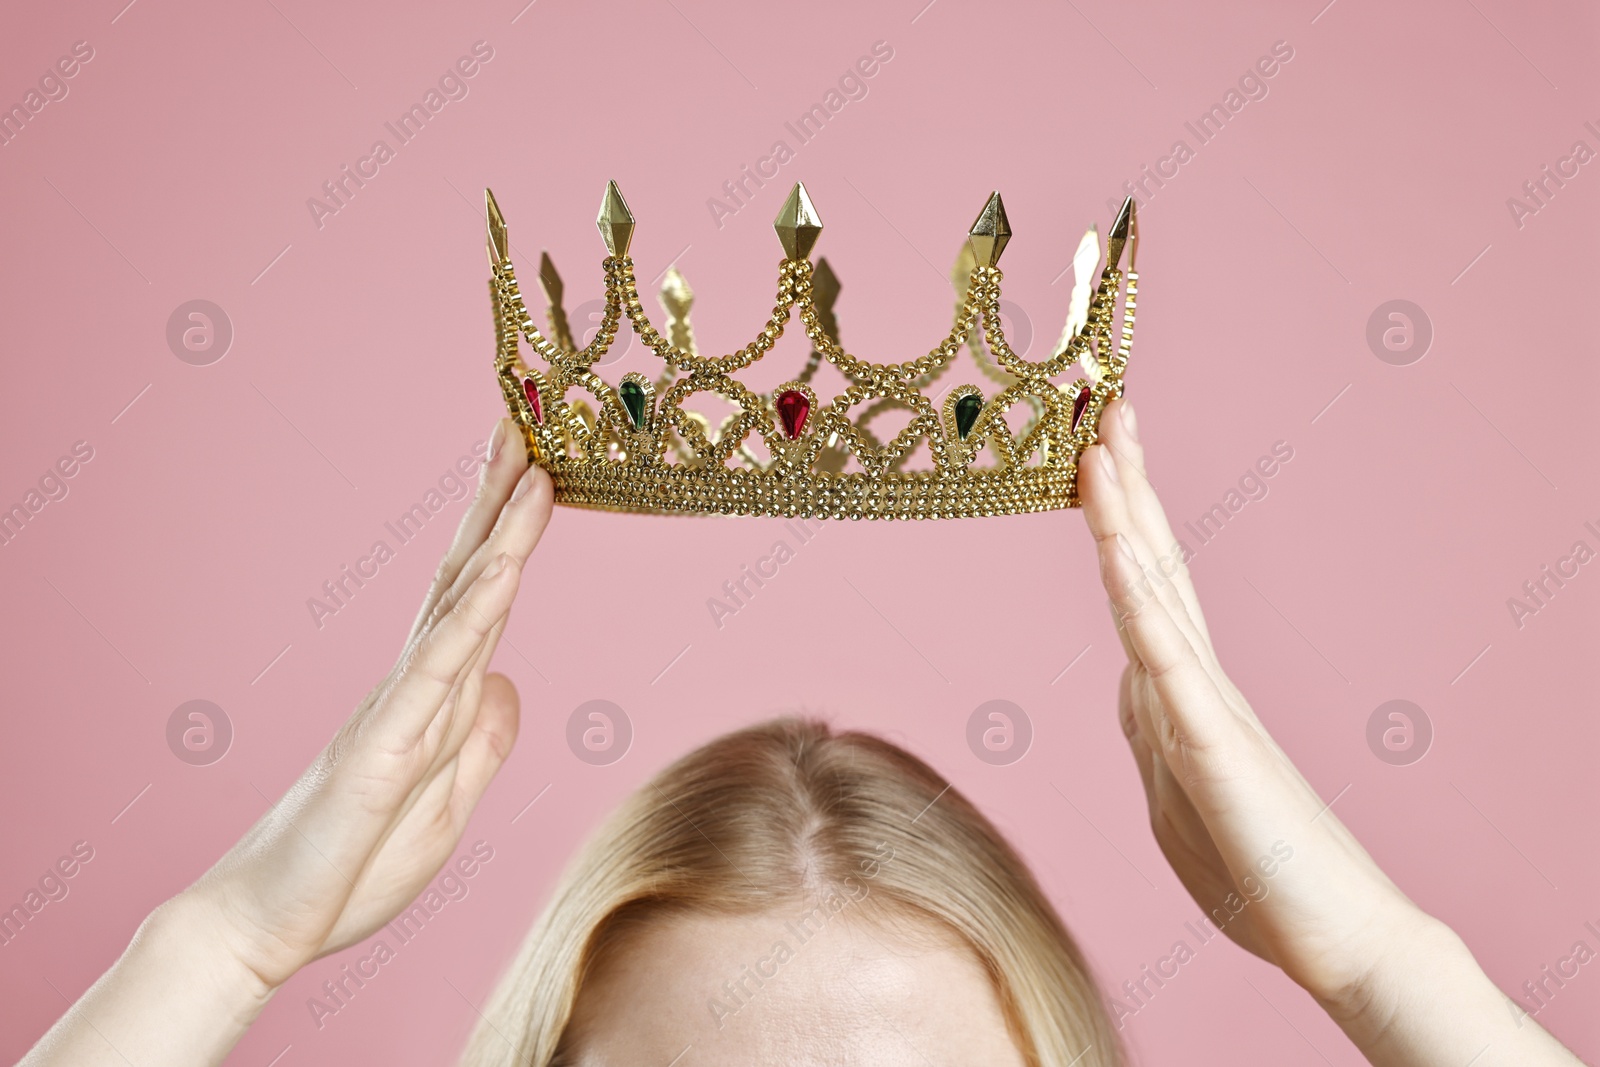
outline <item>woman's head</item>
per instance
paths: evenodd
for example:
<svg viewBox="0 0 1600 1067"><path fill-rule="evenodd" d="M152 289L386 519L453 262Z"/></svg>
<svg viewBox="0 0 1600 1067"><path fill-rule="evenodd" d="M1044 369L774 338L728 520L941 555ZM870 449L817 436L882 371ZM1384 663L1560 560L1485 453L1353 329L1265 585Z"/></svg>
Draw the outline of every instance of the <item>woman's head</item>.
<svg viewBox="0 0 1600 1067"><path fill-rule="evenodd" d="M814 1062L1016 1063L1053 1067L1103 1067L1121 1062L1115 1036L1081 956L1025 866L989 822L928 765L884 740L810 721L784 719L722 736L676 762L626 801L577 857L500 988L467 1053L471 1067L643 1062L667 1062L690 1045L683 1063Z"/></svg>

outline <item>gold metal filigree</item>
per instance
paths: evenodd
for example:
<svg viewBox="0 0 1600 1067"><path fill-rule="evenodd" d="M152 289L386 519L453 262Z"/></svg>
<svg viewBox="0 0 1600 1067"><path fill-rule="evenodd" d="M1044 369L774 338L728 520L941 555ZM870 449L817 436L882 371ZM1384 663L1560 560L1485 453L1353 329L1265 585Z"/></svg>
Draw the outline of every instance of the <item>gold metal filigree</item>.
<svg viewBox="0 0 1600 1067"><path fill-rule="evenodd" d="M1075 297L1062 341L1048 357L1032 362L1010 348L1001 325L999 259L1012 233L999 194L992 194L974 223L952 278L962 292L950 332L925 355L902 363L877 364L842 349L832 308L841 287L825 260L809 261L823 225L804 187L797 183L773 224L784 250L772 314L750 343L730 353L708 357L697 350L687 317L694 294L674 266L667 270L658 296L666 313L663 331L652 325L641 301L628 250L636 222L614 181L607 186L597 223L606 244L604 313L590 345L579 350L567 325L561 281L547 255L541 258L540 281L550 304L550 337L534 325L516 281L505 220L491 192L485 190L497 372L508 408L524 432L530 459L549 470L560 503L621 511L832 518L941 518L1033 512L1076 506L1077 458L1097 440L1100 413L1120 393L1133 339L1138 231L1135 201L1127 199L1108 233L1105 260L1092 295ZM771 350L793 316L811 341L811 356L801 373L770 392L755 393L734 376ZM659 379L631 371L612 386L592 369L609 348L624 317L639 340L663 362ZM969 383L947 391L940 411L924 390L940 377L963 346L971 346L985 374L1001 386L991 397ZM777 413L775 400L788 390L800 391L810 405L804 425L791 441ZM824 359L850 383L843 392L823 404L809 382ZM908 425L886 442L867 429L874 416L890 406L910 412ZM716 428L684 402L708 393L734 409ZM1083 291L1100 249L1092 228L1074 257ZM957 406L970 395L983 402L965 435L958 429ZM925 441L933 464L929 470L904 470L908 457ZM643 403L638 422L623 401L623 384L638 388ZM1007 423L1006 413L1021 402L1032 414L1018 430ZM1055 381L1077 364L1090 376L1064 385ZM523 338L544 366L525 363L518 347ZM540 400L537 413L528 398L530 388Z"/></svg>

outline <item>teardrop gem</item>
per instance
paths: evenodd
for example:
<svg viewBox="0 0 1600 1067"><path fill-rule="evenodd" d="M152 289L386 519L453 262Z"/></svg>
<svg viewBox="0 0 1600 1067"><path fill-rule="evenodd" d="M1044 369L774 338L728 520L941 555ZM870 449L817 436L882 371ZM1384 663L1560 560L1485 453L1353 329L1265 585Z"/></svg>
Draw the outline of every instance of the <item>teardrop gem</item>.
<svg viewBox="0 0 1600 1067"><path fill-rule="evenodd" d="M1072 418L1072 430L1076 431L1089 404L1091 396L1091 388L1087 386L1082 386L1079 391L1073 403Z"/></svg>
<svg viewBox="0 0 1600 1067"><path fill-rule="evenodd" d="M803 393L794 388L781 393L774 404L786 435L791 441L797 439L802 433L810 412L810 402Z"/></svg>
<svg viewBox="0 0 1600 1067"><path fill-rule="evenodd" d="M984 403L982 396L973 394L964 396L957 400L954 406L955 423L958 436L962 440L966 439L977 421L982 411Z"/></svg>
<svg viewBox="0 0 1600 1067"><path fill-rule="evenodd" d="M620 399L630 418L635 429L644 429L647 400L644 388L638 382L626 380L621 383L619 390Z"/></svg>
<svg viewBox="0 0 1600 1067"><path fill-rule="evenodd" d="M544 421L539 391L535 380L531 377L526 377L523 382L523 390L532 410L535 421L542 425Z"/></svg>

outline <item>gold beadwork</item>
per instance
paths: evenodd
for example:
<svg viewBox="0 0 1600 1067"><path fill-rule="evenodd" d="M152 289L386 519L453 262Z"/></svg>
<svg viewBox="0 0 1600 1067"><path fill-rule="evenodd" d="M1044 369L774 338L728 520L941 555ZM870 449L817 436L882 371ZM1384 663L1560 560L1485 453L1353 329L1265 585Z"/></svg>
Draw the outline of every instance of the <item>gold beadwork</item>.
<svg viewBox="0 0 1600 1067"><path fill-rule="evenodd" d="M629 512L840 518L939 518L1022 513L1076 506L1077 457L1097 440L1100 413L1121 391L1132 344L1137 287L1135 203L1127 199L1108 233L1105 262L1078 329L1066 331L1057 352L1030 362L1007 344L1000 316L1000 256L1011 233L998 192L992 195L975 222L952 277L962 291L950 332L923 356L902 363L876 364L841 348L832 308L841 286L826 261L809 262L822 224L803 186L796 184L774 224L785 249L771 315L750 343L722 356L699 354L687 319L693 293L675 267L668 267L659 295L667 319L659 332L646 314L628 253L635 221L614 181L608 184L597 223L610 253L603 262L606 307L594 339L582 350L574 344L561 302L563 285L547 255L541 258L540 279L549 302L551 337L540 334L523 302L510 258L506 225L492 194L485 190L497 372L508 408L524 432L530 459L550 471L559 503ZM794 313L812 345L803 373L769 393L757 394L732 376L762 358L781 336ZM985 374L1000 384L963 437L958 433L954 407L963 397L984 395L972 384L950 389L939 410L923 390L941 375L963 346L972 347ZM591 369L610 347L622 318L664 365L658 381L632 371L613 387ZM789 389L802 393L809 408L802 430L790 441L776 416L775 399ZM824 405L808 384L823 359L835 366L850 385ZM888 405L909 409L911 420L892 440L880 441L867 426ZM735 408L718 426L682 404L699 393L719 396ZM902 465L925 440L933 468L908 471ZM1077 363L1096 369L1092 380L1052 381ZM542 399L544 419L535 419L522 382L530 378ZM1005 413L1020 402L1033 417L1014 432ZM622 382L645 412L637 424L621 397ZM541 369L522 361L519 336L545 364ZM1090 399L1074 426L1073 401L1084 388ZM761 459L750 446L759 442L769 458ZM985 452L993 465L974 465Z"/></svg>

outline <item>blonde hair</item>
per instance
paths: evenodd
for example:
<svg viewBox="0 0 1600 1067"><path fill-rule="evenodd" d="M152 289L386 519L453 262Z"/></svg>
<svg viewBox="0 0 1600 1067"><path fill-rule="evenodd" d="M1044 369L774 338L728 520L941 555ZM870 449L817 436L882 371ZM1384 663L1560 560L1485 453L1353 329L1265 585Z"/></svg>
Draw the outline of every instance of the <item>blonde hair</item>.
<svg viewBox="0 0 1600 1067"><path fill-rule="evenodd" d="M872 905L934 921L970 947L993 981L1010 1029L1027 1062L1035 1067L1120 1067L1123 1061L1116 1034L1083 957L1024 863L984 816L924 762L885 740L856 731L835 733L822 722L785 718L726 734L680 759L624 802L578 855L502 980L468 1046L463 1067L552 1067L587 973L618 928L661 912L753 913L814 897L819 888L869 879Z"/></svg>

